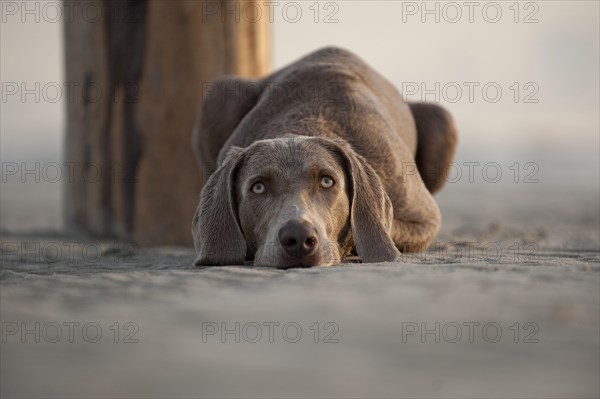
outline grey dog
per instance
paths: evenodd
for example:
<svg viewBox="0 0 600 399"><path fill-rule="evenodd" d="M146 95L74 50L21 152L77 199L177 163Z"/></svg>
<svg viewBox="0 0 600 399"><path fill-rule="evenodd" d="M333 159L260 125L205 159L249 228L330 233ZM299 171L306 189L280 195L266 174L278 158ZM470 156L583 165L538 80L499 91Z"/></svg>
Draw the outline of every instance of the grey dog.
<svg viewBox="0 0 600 399"><path fill-rule="evenodd" d="M432 195L444 184L456 145L456 131L451 116L437 104L406 103L391 84L355 55L343 49L325 48L311 54L261 80L255 81L231 77L219 78L209 89L193 133L193 146L199 163L204 169L211 164L215 170L204 183L192 228L196 252L195 265L238 265L253 261L256 266L295 267L327 266L342 262L346 257L357 255L365 262L386 262L398 260L402 252L412 252L425 250L440 229L441 220L440 211Z"/></svg>

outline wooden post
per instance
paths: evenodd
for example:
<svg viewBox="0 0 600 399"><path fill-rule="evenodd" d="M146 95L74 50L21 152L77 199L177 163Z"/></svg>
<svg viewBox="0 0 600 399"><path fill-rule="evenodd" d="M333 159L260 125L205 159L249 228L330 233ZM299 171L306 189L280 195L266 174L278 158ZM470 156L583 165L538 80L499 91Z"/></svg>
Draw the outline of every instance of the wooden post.
<svg viewBox="0 0 600 399"><path fill-rule="evenodd" d="M142 245L191 245L191 222L201 187L201 177L191 149L191 129L200 109L203 95L210 83L220 75L231 74L256 78L269 72L269 25L267 12L260 2L249 4L245 1L197 1L191 0L157 1L90 0L79 3L82 11L75 10L65 23L66 80L81 94L68 102L65 161L75 173L66 186L65 204L68 226L75 226L98 236L132 239ZM256 9L262 9L262 17L256 18Z"/></svg>

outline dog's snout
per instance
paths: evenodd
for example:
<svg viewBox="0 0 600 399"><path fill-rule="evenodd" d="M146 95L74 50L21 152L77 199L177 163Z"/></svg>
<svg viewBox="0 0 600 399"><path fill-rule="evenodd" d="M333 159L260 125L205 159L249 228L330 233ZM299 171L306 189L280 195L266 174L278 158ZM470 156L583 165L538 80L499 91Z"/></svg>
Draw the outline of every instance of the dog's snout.
<svg viewBox="0 0 600 399"><path fill-rule="evenodd" d="M295 220L291 220L284 224L280 229L278 233L278 238L282 247L288 255L299 259L310 255L314 253L318 245L317 232L314 226L307 221Z"/></svg>

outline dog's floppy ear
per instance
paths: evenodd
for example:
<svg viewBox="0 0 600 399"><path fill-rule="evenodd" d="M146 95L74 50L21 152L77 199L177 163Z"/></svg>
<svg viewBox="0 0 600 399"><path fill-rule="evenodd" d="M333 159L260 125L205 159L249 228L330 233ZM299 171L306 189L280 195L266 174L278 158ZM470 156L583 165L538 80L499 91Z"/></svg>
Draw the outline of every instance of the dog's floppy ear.
<svg viewBox="0 0 600 399"><path fill-rule="evenodd" d="M237 202L235 193L236 175L243 161L244 149L233 147L229 152L224 162L210 177L201 192L199 204L193 219L192 228L195 249L197 257L193 265L239 265L244 263L246 248L246 243L238 221Z"/></svg>
<svg viewBox="0 0 600 399"><path fill-rule="evenodd" d="M355 152L347 142L337 139L331 141L345 164L346 174L349 187L351 206L351 223L352 233L357 252L363 262L386 262L398 260L401 254L396 247L390 235L393 221L393 209L391 201L385 190L381 180L375 171L364 158Z"/></svg>

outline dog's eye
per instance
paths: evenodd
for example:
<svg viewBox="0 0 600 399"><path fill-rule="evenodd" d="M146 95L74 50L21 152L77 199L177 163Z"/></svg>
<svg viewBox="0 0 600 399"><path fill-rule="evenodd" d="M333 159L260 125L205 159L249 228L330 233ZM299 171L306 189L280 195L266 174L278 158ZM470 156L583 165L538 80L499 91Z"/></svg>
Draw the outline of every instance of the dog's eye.
<svg viewBox="0 0 600 399"><path fill-rule="evenodd" d="M330 188L334 185L334 181L331 177L327 176L325 176L321 178L320 183L321 187L324 188Z"/></svg>
<svg viewBox="0 0 600 399"><path fill-rule="evenodd" d="M260 194L264 193L266 189L264 184L261 182L257 182L253 184L251 188L251 191L256 194Z"/></svg>

